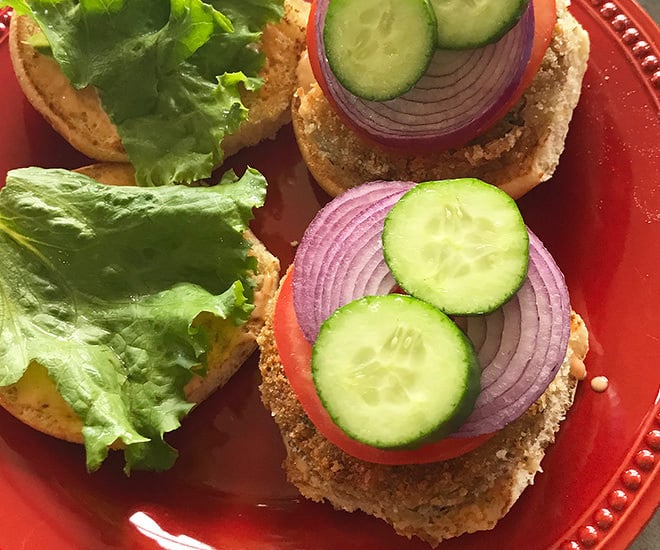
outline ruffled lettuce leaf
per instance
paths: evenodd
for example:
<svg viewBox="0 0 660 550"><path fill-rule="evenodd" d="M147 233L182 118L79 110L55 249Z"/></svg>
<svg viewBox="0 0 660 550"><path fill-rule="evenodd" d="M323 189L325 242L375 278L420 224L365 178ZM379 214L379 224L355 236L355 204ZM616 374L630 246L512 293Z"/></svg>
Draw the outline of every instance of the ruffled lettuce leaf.
<svg viewBox="0 0 660 550"><path fill-rule="evenodd" d="M91 85L96 87L104 109L117 128L123 144L136 171L138 185L159 185L175 182L188 183L209 177L213 168L221 163L223 156L221 142L224 137L235 132L249 114L240 97L241 89L256 90L262 83L258 76L265 60L257 47L263 27L269 22L278 20L284 15L283 0L216 0L208 3L196 0L30 0L29 5L22 0L0 1L35 19L49 43L53 56L74 87L79 89Z"/></svg>
<svg viewBox="0 0 660 550"><path fill-rule="evenodd" d="M209 315L230 328L246 321L252 309L252 276L257 266L243 235L254 208L263 204L267 182L258 172L249 169L240 180L229 172L218 186L199 188L169 186L146 188L105 186L75 172L29 168L10 172L0 195L0 385L16 383L32 362L44 366L63 397L83 421L88 470L96 470L107 455L107 446L119 439L125 444L126 469L165 469L172 465L177 453L163 439L164 434L179 427L180 420L192 407L184 398L183 388L200 365L203 370L212 335L196 319Z"/></svg>

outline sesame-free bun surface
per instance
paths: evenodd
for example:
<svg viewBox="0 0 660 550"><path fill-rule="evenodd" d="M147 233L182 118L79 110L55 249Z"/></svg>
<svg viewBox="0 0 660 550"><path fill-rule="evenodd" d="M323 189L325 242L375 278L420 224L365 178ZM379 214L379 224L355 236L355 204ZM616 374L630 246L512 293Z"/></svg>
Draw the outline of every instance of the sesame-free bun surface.
<svg viewBox="0 0 660 550"><path fill-rule="evenodd" d="M332 196L337 196L347 189L372 180L426 181L459 177L475 177L499 186L516 199L541 182L551 177L558 163L574 108L578 102L589 53L589 36L568 10L567 0L557 0L558 17L551 42L536 77L519 102L500 123L473 142L459 149L413 155L393 152L361 138L347 126L335 112L316 83L300 86L296 91L292 105L294 131L305 162L317 182Z"/></svg>
<svg viewBox="0 0 660 550"><path fill-rule="evenodd" d="M420 538L435 547L443 540L467 533L491 529L512 507L526 487L532 484L548 446L555 440L555 434L573 401L577 381L571 374L572 364L581 364L588 350L588 333L578 314L571 314L571 334L565 360L557 376L545 392L525 413L480 447L461 457L431 464L394 466L369 463L350 456L335 446L316 430L298 401L284 372L274 340L272 314L274 302L270 304L266 323L258 339L261 350L260 369L262 376L261 393L263 402L279 427L286 452L284 467L288 479L308 500L329 502L337 509L351 512L358 510L382 519L392 526L402 536Z"/></svg>
<svg viewBox="0 0 660 550"><path fill-rule="evenodd" d="M102 108L96 90L91 87L80 90L74 89L52 58L40 54L27 41L39 28L28 16L12 17L9 39L11 60L19 83L28 100L56 130L75 148L93 160L107 162L126 162L128 158L116 129ZM261 47L267 58L261 73L265 84L256 92L244 92L242 98L249 111L248 120L243 123L235 134L224 138L223 147L226 158L242 148L253 145L266 138L272 138L280 127L290 121L290 101L297 82L295 71L301 51L304 47L304 33L310 6L303 0L285 0L285 16L280 22L268 25L263 31Z"/></svg>
<svg viewBox="0 0 660 550"><path fill-rule="evenodd" d="M245 234L251 245L251 254L257 258L258 267L255 275L254 308L247 322L237 327L202 314L197 321L201 324L206 324L215 335L212 346L207 354L207 373L203 376L195 375L184 388L187 401L199 404L224 385L257 348L256 338L264 324L267 304L277 291L280 267L279 262L250 230ZM58 438L77 443L83 443L82 422L57 391L54 383L43 366L33 362L24 375L17 383L0 388L0 405L21 421L42 432ZM135 183L128 175L132 174L132 167L128 165L110 163L80 168L79 171L104 183L119 185L130 185ZM219 330L214 330L214 323L218 323Z"/></svg>

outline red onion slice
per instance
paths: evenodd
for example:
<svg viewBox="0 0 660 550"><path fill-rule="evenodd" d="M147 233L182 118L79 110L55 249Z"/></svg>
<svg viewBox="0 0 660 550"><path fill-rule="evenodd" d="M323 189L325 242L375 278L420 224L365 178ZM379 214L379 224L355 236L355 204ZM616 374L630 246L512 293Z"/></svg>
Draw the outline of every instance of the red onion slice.
<svg viewBox="0 0 660 550"><path fill-rule="evenodd" d="M319 65L326 85L324 90L333 104L350 120L356 130L376 141L391 146L408 148L440 148L459 147L491 127L501 115L501 110L518 88L531 56L535 23L532 1L516 26L497 42L476 50L437 50L427 72L409 92L398 98L383 102L367 101L351 94L334 77L326 57L323 36L323 25L330 0L317 0L314 16L314 27Z"/></svg>
<svg viewBox="0 0 660 550"><path fill-rule="evenodd" d="M505 338L503 334L504 332L504 324L515 326L521 326L520 296L515 296L509 303L509 308L506 303L500 310L502 315L500 324L499 322L496 328L493 326L489 333L493 332L492 339L499 345L491 360L482 359L483 354L479 352L479 358L482 365L487 365L482 374L481 383L482 391L490 387L497 377L498 365L505 365L509 364L520 347L519 341L514 338ZM472 336L470 337L476 347L477 345ZM497 329L501 330L498 335ZM487 324L492 325L488 321Z"/></svg>
<svg viewBox="0 0 660 550"><path fill-rule="evenodd" d="M469 318L468 325L467 334L470 334L470 338L477 352L480 365L489 365L493 362L499 351L501 344L505 319L504 309L502 307L497 310L488 316L487 323L483 316ZM483 342L480 343L471 336L470 328L478 321L484 323ZM483 377L481 382L483 390Z"/></svg>
<svg viewBox="0 0 660 550"><path fill-rule="evenodd" d="M415 184L408 182L394 182L376 181L350 189L329 203L318 212L308 227L298 247L294 261L296 268L292 282L294 306L302 332L310 343L314 342L323 321L338 308L361 296L388 293L396 283L385 264L380 239L386 214L402 195Z"/></svg>
<svg viewBox="0 0 660 550"><path fill-rule="evenodd" d="M570 329L570 308L568 292L563 275L550 254L530 230L530 258L527 278L518 293L498 310L486 316L456 318L456 322L472 341L482 366L481 391L472 414L453 437L471 437L497 431L522 414L545 390L556 374L565 357ZM294 306L302 332L310 343L314 343L321 323L339 307L364 296L389 293L396 284L386 265L382 251L381 236L386 215L400 197L415 184L407 182L389 182L379 181L352 188L332 201L318 212L303 237L294 260L293 293Z"/></svg>
<svg viewBox="0 0 660 550"><path fill-rule="evenodd" d="M527 279L515 297L501 308L505 313L505 322L501 339L502 345L494 361L485 367L482 373L482 389L472 414L454 436L470 437L498 430L521 415L545 390L555 376L565 357L570 333L570 307L568 291L562 274L551 255L536 236L530 230L530 259ZM509 342L517 342L517 349L507 362L506 356L510 353ZM510 310L519 310L519 315L508 316Z"/></svg>

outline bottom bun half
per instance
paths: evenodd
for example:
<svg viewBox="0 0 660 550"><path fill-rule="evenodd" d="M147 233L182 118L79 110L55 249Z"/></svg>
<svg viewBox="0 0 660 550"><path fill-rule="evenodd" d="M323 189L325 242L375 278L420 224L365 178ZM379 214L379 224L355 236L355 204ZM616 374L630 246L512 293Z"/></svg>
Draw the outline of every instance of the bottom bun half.
<svg viewBox="0 0 660 550"><path fill-rule="evenodd" d="M280 266L278 258L274 257L251 231L246 231L245 236L251 245L250 253L257 258L257 270L255 274L254 308L247 322L228 331L225 323L222 329L214 332L213 323L219 321L201 316L198 322L208 324L211 334L217 334L207 355L207 372L203 377L195 374L184 388L186 399L190 402L199 404L220 388L225 385L257 348L256 339L265 322L268 303L277 292ZM0 388L0 405L24 423L46 434L75 443L83 443L82 421L60 395L44 367L32 362L18 383ZM105 163L88 166L77 170L103 183L117 185L134 185L132 166L125 164Z"/></svg>

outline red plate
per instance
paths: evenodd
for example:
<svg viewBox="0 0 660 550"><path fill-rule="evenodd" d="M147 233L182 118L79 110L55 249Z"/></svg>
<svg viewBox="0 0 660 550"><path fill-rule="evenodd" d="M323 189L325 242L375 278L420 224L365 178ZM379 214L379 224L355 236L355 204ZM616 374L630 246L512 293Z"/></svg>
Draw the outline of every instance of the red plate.
<svg viewBox="0 0 660 550"><path fill-rule="evenodd" d="M521 201L527 221L552 250L566 274L575 308L583 314L591 332L592 347L588 360L589 376L606 375L611 382L608 391L599 395L583 382L568 418L543 463L544 471L495 530L450 541L441 548L626 548L660 503L660 404L657 400L660 386L660 270L658 266L660 235L660 72L658 27L631 1L574 0L572 10L591 34L592 53L583 93L556 176ZM164 474L136 473L125 479L118 457L112 457L96 475L85 474L83 448L55 440L26 428L3 411L0 415L0 545L1 549L150 548L425 548L423 544L398 537L383 522L358 513L348 514L305 501L287 484L279 466L285 453L274 425L258 399L256 360L250 361L222 392L198 408L170 440L182 453L174 469ZM311 182L288 128L276 140L245 152L231 162L238 167L248 163L262 170L270 180L268 204L258 215L253 228L286 265L292 259L293 244L326 196ZM0 172L27 165L75 167L87 162L56 135L22 98L12 73L6 43L0 50Z"/></svg>

